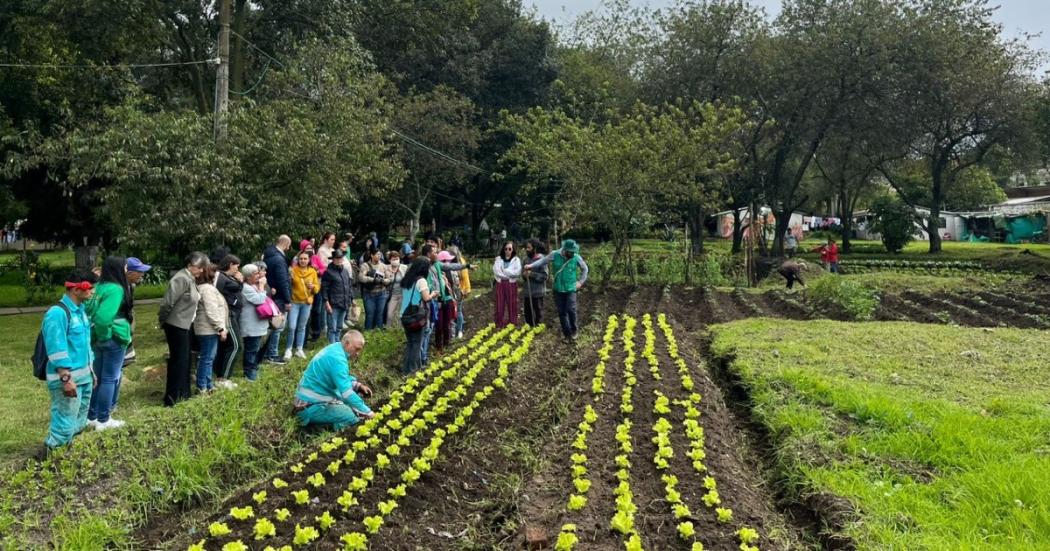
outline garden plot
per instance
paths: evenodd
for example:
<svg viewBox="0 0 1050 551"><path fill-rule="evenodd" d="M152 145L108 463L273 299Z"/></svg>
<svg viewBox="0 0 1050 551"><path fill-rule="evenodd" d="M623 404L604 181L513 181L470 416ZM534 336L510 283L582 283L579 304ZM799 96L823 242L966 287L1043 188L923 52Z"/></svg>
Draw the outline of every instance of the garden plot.
<svg viewBox="0 0 1050 551"><path fill-rule="evenodd" d="M304 546L318 541L320 548L368 549L368 539L378 533L400 504L442 456L444 441L455 437L491 395L504 388L511 369L529 352L533 339L543 330L542 326L534 329L509 327L496 332L490 327L480 332L466 345L408 380L382 407L376 409L376 416L348 434L336 436L273 479L232 500L230 509L207 525L206 537L188 547L192 550L214 549L237 550L259 547Z"/></svg>
<svg viewBox="0 0 1050 551"><path fill-rule="evenodd" d="M741 432L722 402L720 393L690 351L696 348L682 342L688 334L676 331L672 318L662 313L609 317L595 364L586 374L587 397L569 417L560 437L570 444L555 447L559 455L523 489L532 502L523 510L523 521L534 540L547 540L557 549L601 550L614 549L772 549L788 545L791 538L755 465L739 454L745 447ZM688 314L696 313L677 300L677 292L671 298L645 297L644 304L670 303Z"/></svg>
<svg viewBox="0 0 1050 551"><path fill-rule="evenodd" d="M908 323L844 323L825 321L784 324L769 320L747 320L713 328L712 352L748 396L754 420L765 429L779 475L796 501L810 504L828 524L828 542L865 549L1050 549L1050 457L1047 452L1050 417L1045 408L1050 399L1050 372L1044 332L1018 329L966 328Z"/></svg>
<svg viewBox="0 0 1050 551"><path fill-rule="evenodd" d="M889 272L906 273L908 274L955 278L961 277L978 279L982 281L1000 283L1029 277L1026 273L998 269L992 270L980 262L968 261L933 261L899 260L855 259L840 261L839 266L840 273L846 275Z"/></svg>

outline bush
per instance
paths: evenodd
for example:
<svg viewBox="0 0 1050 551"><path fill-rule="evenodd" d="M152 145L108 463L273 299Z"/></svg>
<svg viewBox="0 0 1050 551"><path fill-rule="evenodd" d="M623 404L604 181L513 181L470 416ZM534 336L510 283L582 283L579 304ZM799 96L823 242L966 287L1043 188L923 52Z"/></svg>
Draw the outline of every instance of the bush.
<svg viewBox="0 0 1050 551"><path fill-rule="evenodd" d="M879 300L874 289L870 288L858 281L847 277L829 275L818 279L810 286L810 290L807 294L817 306L829 306L842 308L854 320L868 320L872 319L878 305Z"/></svg>
<svg viewBox="0 0 1050 551"><path fill-rule="evenodd" d="M888 252L896 253L901 251L907 243L911 241L916 230L917 216L914 210L898 198L890 196L884 196L877 199L873 204L871 210L876 218L872 225L872 230L882 235L883 244Z"/></svg>

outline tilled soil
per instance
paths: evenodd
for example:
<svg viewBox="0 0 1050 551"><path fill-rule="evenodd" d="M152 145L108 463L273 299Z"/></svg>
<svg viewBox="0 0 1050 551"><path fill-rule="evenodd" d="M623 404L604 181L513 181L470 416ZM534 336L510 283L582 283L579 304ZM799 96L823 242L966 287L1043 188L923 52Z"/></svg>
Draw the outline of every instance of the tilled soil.
<svg viewBox="0 0 1050 551"><path fill-rule="evenodd" d="M744 525L758 529L761 549L789 548L815 541L810 527L796 525L790 515L777 508L776 491L767 485L760 457L750 439L747 424L724 403L721 391L704 364L702 334L707 325L758 315L796 319L828 316L784 299L778 292L740 295L696 287L614 287L603 290L594 287L579 295L581 337L575 344L562 339L551 298L545 302L544 317L549 329L534 341L529 356L513 368L505 390L495 392L481 407L461 433L448 437L440 459L409 491L378 534L369 537L370 549L431 550L552 548L563 522L576 523L580 549L601 550L622 548L622 537L608 527L614 510L613 490L616 486L614 456L620 452L613 434L622 417L619 407L623 376L622 322L606 369L605 394L592 404L600 417L587 441L591 486L585 508L569 514L564 507L572 490L570 466L571 445L586 404L592 403L590 385L608 314L627 313L639 319L634 340L637 357L631 481L637 507L636 522L647 549L688 549L679 537L660 476L652 461L653 392L658 389L673 400L686 397L655 316L664 311L674 327L681 355L687 360L701 405L709 474L716 479L724 505L734 511L733 521L722 525L700 500L702 476L694 472L686 455L688 443L681 431L682 412L675 406L669 416L675 453L670 470L679 480L679 491L692 512L698 538L707 549L738 549L735 530ZM936 302L916 293L905 293L908 303L893 295L883 296L877 318L931 323L992 324L969 313L977 305L953 295L938 296ZM377 475L375 483L360 498L361 506L337 517L359 529L362 516L372 513L405 465L398 464ZM159 519L140 533L140 541L163 543L178 549L195 540L177 515ZM662 379L654 380L641 354L644 344L642 315L652 314ZM493 308L491 292L468 302L468 333L485 325ZM325 485L306 508L315 514L331 509L346 483ZM207 522L222 518L231 506L246 505L267 480L228 499L197 531L206 530ZM997 307L1021 312L1030 297L992 295L981 297ZM320 549L342 548L338 536L345 532L345 522L314 545ZM354 470L333 476L342 480L375 461L375 450L358 455ZM413 458L429 439L429 430L402 453L402 458ZM290 534L297 518L312 523L312 518L294 514L290 522L277 523L279 533ZM1008 325L1033 326L1032 319L1019 314L1004 320ZM269 488L269 498L276 503L289 491ZM237 534L252 549L265 547L244 533ZM474 386L479 389L494 377L494 366ZM257 512L273 518L268 506L257 506ZM284 537L264 542L269 546L289 541ZM1040 305L1027 308L1028 313L1041 316ZM334 458L325 456L316 463L323 465Z"/></svg>

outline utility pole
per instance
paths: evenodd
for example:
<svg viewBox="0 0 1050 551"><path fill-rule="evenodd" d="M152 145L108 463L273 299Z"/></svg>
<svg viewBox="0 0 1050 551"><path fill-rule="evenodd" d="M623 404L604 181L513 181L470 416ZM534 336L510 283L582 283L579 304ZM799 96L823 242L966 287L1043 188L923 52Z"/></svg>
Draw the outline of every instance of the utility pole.
<svg viewBox="0 0 1050 551"><path fill-rule="evenodd" d="M227 115L229 99L229 74L230 38L231 0L220 0L220 31L218 37L218 55L219 61L217 69L215 94L214 135L215 142L220 142L225 139L227 131Z"/></svg>

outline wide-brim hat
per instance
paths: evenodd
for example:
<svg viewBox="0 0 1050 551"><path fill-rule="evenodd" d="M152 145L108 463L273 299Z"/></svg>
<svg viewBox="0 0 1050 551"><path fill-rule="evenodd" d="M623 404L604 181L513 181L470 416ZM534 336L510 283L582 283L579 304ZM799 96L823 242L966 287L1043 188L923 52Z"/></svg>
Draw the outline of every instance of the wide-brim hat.
<svg viewBox="0 0 1050 551"><path fill-rule="evenodd" d="M571 239L567 239L562 242L561 250L564 252L579 253L580 248L576 241Z"/></svg>

